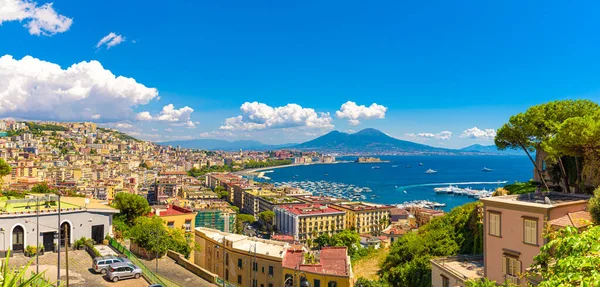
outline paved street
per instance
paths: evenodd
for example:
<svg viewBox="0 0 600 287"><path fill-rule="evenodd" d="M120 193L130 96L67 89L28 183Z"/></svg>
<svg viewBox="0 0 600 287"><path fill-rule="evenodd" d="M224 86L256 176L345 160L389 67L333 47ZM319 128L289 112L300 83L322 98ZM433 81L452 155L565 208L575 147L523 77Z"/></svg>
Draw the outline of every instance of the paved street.
<svg viewBox="0 0 600 287"><path fill-rule="evenodd" d="M181 285L181 286L188 287L196 286L197 287L217 287L217 285L212 284L206 281L183 267L179 265L172 259L166 256L158 260L159 268L158 274ZM154 260L150 261L144 261L144 265L153 270L155 270L156 263Z"/></svg>
<svg viewBox="0 0 600 287"><path fill-rule="evenodd" d="M135 279L128 279L115 283L107 281L101 274L94 273L91 269L92 259L85 251L69 250L69 285L75 287L107 286L118 287L146 287L150 284L143 278ZM46 279L51 282L56 282L57 267L56 266L58 257L56 253L48 253L39 257L39 268L40 272L46 270L45 275ZM26 257L22 254L15 254L10 260L10 267L22 266L28 263L31 258ZM66 263L64 260L64 251L61 255L61 280L66 281ZM29 268L30 272L35 272L36 268L35 263L35 257L33 262Z"/></svg>

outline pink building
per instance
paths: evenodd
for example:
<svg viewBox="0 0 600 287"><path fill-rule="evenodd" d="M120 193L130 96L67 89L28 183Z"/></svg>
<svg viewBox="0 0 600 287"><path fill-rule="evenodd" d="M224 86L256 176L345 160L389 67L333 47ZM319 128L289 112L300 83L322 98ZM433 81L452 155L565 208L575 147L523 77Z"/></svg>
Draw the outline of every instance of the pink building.
<svg viewBox="0 0 600 287"><path fill-rule="evenodd" d="M500 284L508 281L520 285L526 284L518 276L527 270L532 263L534 256L539 254L541 246L546 243L543 233L546 223L551 223L570 214L575 214L586 209L589 196L576 194L568 194L551 192L545 193L513 195L480 199L484 206L484 276Z"/></svg>

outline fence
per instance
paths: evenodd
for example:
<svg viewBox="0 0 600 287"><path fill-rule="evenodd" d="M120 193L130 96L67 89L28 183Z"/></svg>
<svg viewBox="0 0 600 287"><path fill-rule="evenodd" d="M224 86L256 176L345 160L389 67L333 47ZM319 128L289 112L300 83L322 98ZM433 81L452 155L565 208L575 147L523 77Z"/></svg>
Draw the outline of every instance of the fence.
<svg viewBox="0 0 600 287"><path fill-rule="evenodd" d="M145 278L152 284L160 284L166 287L179 287L182 286L178 284L163 277L161 278L157 276L154 272L144 265L144 263L136 256L132 253L124 246L112 238L109 238L109 244L119 252L125 255L134 264L142 269L142 273Z"/></svg>

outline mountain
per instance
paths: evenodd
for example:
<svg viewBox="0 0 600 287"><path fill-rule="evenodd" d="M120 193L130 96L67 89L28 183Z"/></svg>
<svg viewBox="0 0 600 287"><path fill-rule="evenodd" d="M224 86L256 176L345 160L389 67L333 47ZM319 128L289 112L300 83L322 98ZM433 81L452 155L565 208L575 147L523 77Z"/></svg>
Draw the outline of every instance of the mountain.
<svg viewBox="0 0 600 287"><path fill-rule="evenodd" d="M460 151L469 152L473 152L489 154L511 155L524 155L525 153L521 150L500 150L494 145L488 145L474 144L461 149L460 150Z"/></svg>
<svg viewBox="0 0 600 287"><path fill-rule="evenodd" d="M213 139L196 139L192 140L185 140L162 142L157 143L166 146L179 146L183 148L197 149L208 150L229 150L227 151L243 149L244 150L268 150L279 149L295 145L296 144L270 145L261 143L261 142L249 140L229 141Z"/></svg>
<svg viewBox="0 0 600 287"><path fill-rule="evenodd" d="M368 128L352 134L334 131L312 140L292 147L295 149L314 150L339 153L367 153L382 154L386 153L391 154L417 154L422 153L441 154L445 153L450 154L458 152L453 150L438 148L422 144L396 139L376 129Z"/></svg>

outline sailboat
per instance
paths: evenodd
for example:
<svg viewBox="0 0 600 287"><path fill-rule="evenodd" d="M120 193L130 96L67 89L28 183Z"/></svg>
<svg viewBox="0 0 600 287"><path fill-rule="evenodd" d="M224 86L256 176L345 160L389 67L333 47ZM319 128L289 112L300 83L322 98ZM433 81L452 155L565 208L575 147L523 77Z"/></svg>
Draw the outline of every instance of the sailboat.
<svg viewBox="0 0 600 287"><path fill-rule="evenodd" d="M428 169L425 173L430 174L437 173L437 171L432 169Z"/></svg>
<svg viewBox="0 0 600 287"><path fill-rule="evenodd" d="M424 164L423 163L419 163L419 166L423 166Z"/></svg>
<svg viewBox="0 0 600 287"><path fill-rule="evenodd" d="M492 172L493 170L489 168L485 167L483 167L482 172Z"/></svg>

